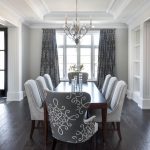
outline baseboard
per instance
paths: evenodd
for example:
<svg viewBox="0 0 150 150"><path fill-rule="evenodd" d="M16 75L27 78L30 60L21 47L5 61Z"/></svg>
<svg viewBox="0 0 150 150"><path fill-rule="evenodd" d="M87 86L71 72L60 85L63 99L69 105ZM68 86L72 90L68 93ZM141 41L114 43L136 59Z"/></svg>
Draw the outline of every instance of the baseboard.
<svg viewBox="0 0 150 150"><path fill-rule="evenodd" d="M127 97L128 99L132 99L133 96L131 95L133 95L131 91L127 90Z"/></svg>
<svg viewBox="0 0 150 150"><path fill-rule="evenodd" d="M139 92L132 92L128 90L127 93L127 98L130 99L131 99L138 104L138 108L139 107L142 109L150 109L150 99L145 99L141 97Z"/></svg>
<svg viewBox="0 0 150 150"><path fill-rule="evenodd" d="M141 97L140 103L139 101L138 106L142 109L150 109L150 99L142 99Z"/></svg>
<svg viewBox="0 0 150 150"><path fill-rule="evenodd" d="M25 98L27 96L25 91L23 91L23 98Z"/></svg>
<svg viewBox="0 0 150 150"><path fill-rule="evenodd" d="M19 91L21 92L7 92L7 101L19 101L23 100L23 91Z"/></svg>

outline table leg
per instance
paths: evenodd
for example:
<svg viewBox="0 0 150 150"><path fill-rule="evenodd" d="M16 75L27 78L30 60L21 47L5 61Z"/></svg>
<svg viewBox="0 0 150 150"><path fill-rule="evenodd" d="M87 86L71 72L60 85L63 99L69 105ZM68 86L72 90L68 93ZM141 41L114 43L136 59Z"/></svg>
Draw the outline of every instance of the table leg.
<svg viewBox="0 0 150 150"><path fill-rule="evenodd" d="M107 108L103 108L102 111L102 131L103 141L105 144L105 137L106 127L107 113Z"/></svg>

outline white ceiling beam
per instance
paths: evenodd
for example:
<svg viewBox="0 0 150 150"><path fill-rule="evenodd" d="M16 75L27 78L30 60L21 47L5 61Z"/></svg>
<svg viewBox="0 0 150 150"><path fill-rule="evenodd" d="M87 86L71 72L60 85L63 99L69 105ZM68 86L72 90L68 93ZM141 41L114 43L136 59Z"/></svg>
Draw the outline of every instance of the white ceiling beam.
<svg viewBox="0 0 150 150"><path fill-rule="evenodd" d="M25 1L27 4L33 11L40 19L43 19L43 15L45 15L43 13L37 5L37 1L33 0L25 0Z"/></svg>
<svg viewBox="0 0 150 150"><path fill-rule="evenodd" d="M46 4L45 0L40 0L43 5L45 9L46 13L49 13L50 11L47 4Z"/></svg>
<svg viewBox="0 0 150 150"><path fill-rule="evenodd" d="M115 19L118 18L125 9L131 2L133 0L123 0L120 6L115 9L114 13L114 17Z"/></svg>
<svg viewBox="0 0 150 150"><path fill-rule="evenodd" d="M1 7L0 12L1 18L3 18L4 22L7 22L15 26L19 26L21 22L23 22L24 21L18 13L14 11L14 9L10 3L7 2L9 1L0 1L0 9Z"/></svg>
<svg viewBox="0 0 150 150"><path fill-rule="evenodd" d="M111 1L106 11L108 13L110 13L111 8L113 7L116 2L116 0L111 0Z"/></svg>

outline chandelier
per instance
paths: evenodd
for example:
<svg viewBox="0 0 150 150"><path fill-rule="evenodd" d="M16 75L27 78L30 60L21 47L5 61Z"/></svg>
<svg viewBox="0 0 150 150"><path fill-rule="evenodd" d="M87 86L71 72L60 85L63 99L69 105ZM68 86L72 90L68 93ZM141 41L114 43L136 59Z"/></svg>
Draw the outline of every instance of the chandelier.
<svg viewBox="0 0 150 150"><path fill-rule="evenodd" d="M68 37L74 40L77 46L79 43L81 38L85 35L86 35L86 34L92 27L92 22L90 18L90 22L89 25L83 24L81 26L79 19L78 20L77 9L77 0L76 1L76 16L75 20L72 24L68 24L67 21L67 16L65 19L65 24L64 31Z"/></svg>

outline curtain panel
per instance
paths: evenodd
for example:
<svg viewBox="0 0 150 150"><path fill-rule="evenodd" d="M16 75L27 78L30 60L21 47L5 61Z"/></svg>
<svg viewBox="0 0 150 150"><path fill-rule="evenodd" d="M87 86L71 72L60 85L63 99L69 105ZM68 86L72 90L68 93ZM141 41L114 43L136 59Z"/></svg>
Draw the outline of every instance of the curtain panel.
<svg viewBox="0 0 150 150"><path fill-rule="evenodd" d="M106 75L109 74L111 74L113 76L115 72L114 73L115 67L115 29L101 29L100 32L99 48L98 55L98 69L97 74L98 72L97 77L97 86L101 89Z"/></svg>
<svg viewBox="0 0 150 150"><path fill-rule="evenodd" d="M48 74L49 74L52 80L54 87L56 87L59 83L60 82L59 71L58 55L57 48L56 37L56 33L55 29L43 29L42 47L41 62L40 75L42 75L42 76L47 73Z"/></svg>

